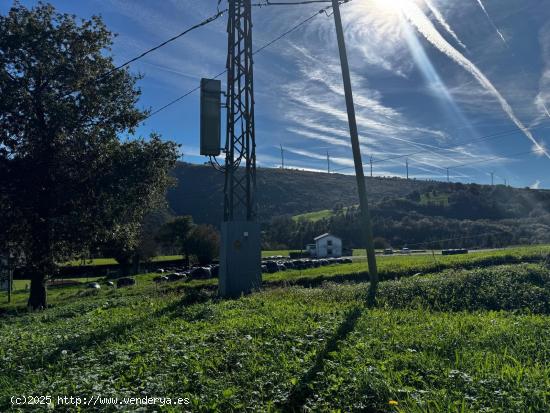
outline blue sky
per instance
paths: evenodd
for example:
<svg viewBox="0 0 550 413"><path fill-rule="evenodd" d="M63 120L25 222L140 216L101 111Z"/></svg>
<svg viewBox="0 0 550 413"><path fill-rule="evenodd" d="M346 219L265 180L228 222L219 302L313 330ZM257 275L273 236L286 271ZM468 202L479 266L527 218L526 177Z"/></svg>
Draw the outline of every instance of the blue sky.
<svg viewBox="0 0 550 413"><path fill-rule="evenodd" d="M546 147L550 139L550 0L355 0L341 7L352 75L360 136L365 166L373 156L375 175L404 176L407 153L411 177L446 181L447 169L453 181L490 183L490 172L494 170L496 183L507 182L520 187L550 188L550 157ZM258 164L265 167L280 167L280 144L284 146L286 167L326 171L326 151L330 152L332 169L351 174L352 160L333 19L321 13L310 22L255 57L256 128ZM116 63L121 63L215 13L218 0L53 0L58 10L86 18L98 13L117 36L113 49ZM198 85L201 77L210 77L224 70L226 57L226 16L131 64L131 70L146 76L139 83L143 93L140 105L153 111ZM198 156L199 129L199 94L195 93L147 120L137 132L145 136L154 131L183 145L184 160L200 164L207 159ZM254 9L254 44L257 49L319 9L320 5L262 7ZM11 4L10 0L0 0L0 12L5 13ZM21 1L32 6L36 1ZM475 139L496 134L490 139Z"/></svg>

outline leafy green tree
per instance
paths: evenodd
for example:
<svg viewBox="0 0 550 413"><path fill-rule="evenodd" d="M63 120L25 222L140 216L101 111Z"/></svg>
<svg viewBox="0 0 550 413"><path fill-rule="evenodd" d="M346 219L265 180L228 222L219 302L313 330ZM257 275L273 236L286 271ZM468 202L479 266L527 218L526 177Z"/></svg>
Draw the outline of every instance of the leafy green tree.
<svg viewBox="0 0 550 413"><path fill-rule="evenodd" d="M390 247L390 245L386 239L382 237L377 237L375 238L374 239L374 247L377 249L386 249Z"/></svg>
<svg viewBox="0 0 550 413"><path fill-rule="evenodd" d="M137 79L126 70L116 70L109 52L113 36L98 17L77 22L74 16L57 13L51 5L40 3L30 10L16 1L8 14L0 17L0 233L0 249L9 247L25 257L26 275L32 278L28 305L35 309L47 307L46 280L55 274L59 263L71 259L100 244L115 240L129 249L135 248L143 218L146 213L163 202L165 192L171 181L169 173L178 156L177 144L162 141L158 135L152 135L149 139L121 140L123 134L132 133L148 113L135 108L141 92L135 86Z"/></svg>
<svg viewBox="0 0 550 413"><path fill-rule="evenodd" d="M197 257L199 264L204 265L211 263L216 258L219 256L220 240L220 236L217 230L212 225L197 225L192 230L189 237L190 247L190 252Z"/></svg>
<svg viewBox="0 0 550 413"><path fill-rule="evenodd" d="M185 256L186 264L189 267L189 257L191 244L190 241L190 235L195 225L191 216L180 216L164 224L160 229L157 238L165 247L174 248L180 253Z"/></svg>

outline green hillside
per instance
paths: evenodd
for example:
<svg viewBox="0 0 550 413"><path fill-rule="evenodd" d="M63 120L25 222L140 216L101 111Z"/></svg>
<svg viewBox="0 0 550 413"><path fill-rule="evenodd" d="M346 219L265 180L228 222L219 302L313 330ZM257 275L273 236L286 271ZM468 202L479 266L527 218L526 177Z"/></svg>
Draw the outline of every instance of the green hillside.
<svg viewBox="0 0 550 413"><path fill-rule="evenodd" d="M550 242L550 191L496 186L385 178L366 178L373 223L374 236L384 240L380 246L387 244L397 247L408 246L439 248L458 247L500 247L510 245L544 243ZM355 177L346 175L289 170L259 168L258 173L258 209L264 232L263 249L299 249L323 232L332 232L342 237L348 248L360 248L362 243L357 207L358 202ZM224 176L209 166L180 163L174 171L178 185L167 194L170 207L175 215L192 215L195 221L219 225L222 218Z"/></svg>
<svg viewBox="0 0 550 413"><path fill-rule="evenodd" d="M332 210L336 205L347 206L358 204L355 176L280 169L259 168L257 172L258 202L258 210L261 221L268 222L275 216L286 215L292 216L315 211ZM222 218L223 210L223 197L224 175L209 166L179 163L173 173L178 185L168 193L169 204L175 215L192 215L196 222L207 223L218 225ZM433 184L439 187L440 183L392 178L367 178L368 193L372 202L378 202L386 198L400 198L406 196L415 190L426 192Z"/></svg>

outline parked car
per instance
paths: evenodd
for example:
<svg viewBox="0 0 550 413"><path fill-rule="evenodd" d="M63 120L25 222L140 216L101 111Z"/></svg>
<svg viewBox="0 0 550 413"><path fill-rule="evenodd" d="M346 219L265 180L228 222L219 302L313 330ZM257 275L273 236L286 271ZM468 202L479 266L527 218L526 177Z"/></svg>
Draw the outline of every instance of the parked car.
<svg viewBox="0 0 550 413"><path fill-rule="evenodd" d="M278 269L280 271L286 271L287 269L287 268L284 263L277 263Z"/></svg>
<svg viewBox="0 0 550 413"><path fill-rule="evenodd" d="M215 265L211 265L210 269L211 273L211 276L215 278L219 277L219 273L220 267L218 264L213 264Z"/></svg>
<svg viewBox="0 0 550 413"><path fill-rule="evenodd" d="M385 254L383 255L390 255L394 253L394 250L391 248L386 248L383 253Z"/></svg>
<svg viewBox="0 0 550 413"><path fill-rule="evenodd" d="M166 276L161 275L153 278L153 282L158 283L165 282L169 281L168 277Z"/></svg>
<svg viewBox="0 0 550 413"><path fill-rule="evenodd" d="M87 284L87 288L92 289L101 289L101 287L99 283L95 282L92 282Z"/></svg>
<svg viewBox="0 0 550 413"><path fill-rule="evenodd" d="M117 281L117 288L132 286L136 284L136 283L135 279L127 277L123 277L125 278L119 278Z"/></svg>

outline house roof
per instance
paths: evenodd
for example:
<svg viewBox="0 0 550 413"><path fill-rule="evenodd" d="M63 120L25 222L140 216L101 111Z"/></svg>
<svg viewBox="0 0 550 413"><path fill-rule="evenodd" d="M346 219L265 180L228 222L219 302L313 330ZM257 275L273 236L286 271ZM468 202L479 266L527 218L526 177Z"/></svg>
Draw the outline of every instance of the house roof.
<svg viewBox="0 0 550 413"><path fill-rule="evenodd" d="M313 239L316 241L317 241L328 236L332 236L336 238L340 238L338 237L337 237L329 233L325 233L323 234L318 236Z"/></svg>

